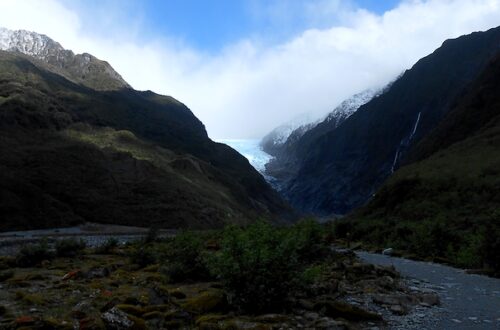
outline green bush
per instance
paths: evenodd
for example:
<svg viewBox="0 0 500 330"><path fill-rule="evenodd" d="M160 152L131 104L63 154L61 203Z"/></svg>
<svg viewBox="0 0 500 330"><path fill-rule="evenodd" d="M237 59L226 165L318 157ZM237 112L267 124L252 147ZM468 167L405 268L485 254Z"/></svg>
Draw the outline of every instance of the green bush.
<svg viewBox="0 0 500 330"><path fill-rule="evenodd" d="M162 248L161 255L163 264L162 271L168 277L171 282L181 282L193 280L204 280L210 278L210 274L206 266L204 255L204 238L199 234L187 231L181 233L164 243Z"/></svg>
<svg viewBox="0 0 500 330"><path fill-rule="evenodd" d="M86 243L83 239L78 240L72 239L62 239L57 241L55 245L56 255L59 257L73 257L78 255L81 254L86 247Z"/></svg>
<svg viewBox="0 0 500 330"><path fill-rule="evenodd" d="M224 231L220 250L210 258L210 267L212 271L222 282L228 296L229 303L245 312L256 313L264 311L269 312L283 307L289 293L296 288L295 276L299 263L298 246L295 240L297 231L286 229L279 229L263 222L258 222L245 229L230 227Z"/></svg>
<svg viewBox="0 0 500 330"><path fill-rule="evenodd" d="M289 231L288 235L291 235L290 239L294 241L294 249L301 263L310 263L316 260L322 259L329 255L331 251L329 246L326 241L326 233L322 226L315 220L310 219L308 220L302 221L293 226Z"/></svg>
<svg viewBox="0 0 500 330"><path fill-rule="evenodd" d="M54 253L50 251L47 241L44 240L36 244L29 244L22 247L18 253L16 257L16 264L21 267L30 267L38 265L43 261L52 259L54 257Z"/></svg>
<svg viewBox="0 0 500 330"><path fill-rule="evenodd" d="M146 246L139 246L141 247L137 247L133 248L130 254L130 262L143 268L150 265L157 263L158 259L157 257L157 253L150 247Z"/></svg>

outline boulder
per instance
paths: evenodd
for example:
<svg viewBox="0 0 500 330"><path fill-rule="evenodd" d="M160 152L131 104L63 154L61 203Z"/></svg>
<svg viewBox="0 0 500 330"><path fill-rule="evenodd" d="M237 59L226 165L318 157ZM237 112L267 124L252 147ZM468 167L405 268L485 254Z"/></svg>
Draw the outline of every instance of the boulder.
<svg viewBox="0 0 500 330"><path fill-rule="evenodd" d="M102 314L101 317L107 328L108 329L119 330L130 329L134 326L134 322L130 320L127 314L116 307L113 307L108 311Z"/></svg>
<svg viewBox="0 0 500 330"><path fill-rule="evenodd" d="M421 304L429 306L433 306L438 305L440 304L440 300L439 296L435 293L424 293L418 295L418 299L419 299Z"/></svg>
<svg viewBox="0 0 500 330"><path fill-rule="evenodd" d="M383 250L382 253L383 255L392 256L394 252L393 248L387 248Z"/></svg>
<svg viewBox="0 0 500 330"><path fill-rule="evenodd" d="M188 299L180 306L189 312L197 314L201 314L220 311L224 310L227 306L227 298L222 290L214 289L210 289L203 292L197 296Z"/></svg>
<svg viewBox="0 0 500 330"><path fill-rule="evenodd" d="M383 320L382 316L378 314L344 302L338 301L322 301L315 304L315 310L316 310L325 315L334 318L342 318L353 321L358 321L362 320L369 321L379 321Z"/></svg>

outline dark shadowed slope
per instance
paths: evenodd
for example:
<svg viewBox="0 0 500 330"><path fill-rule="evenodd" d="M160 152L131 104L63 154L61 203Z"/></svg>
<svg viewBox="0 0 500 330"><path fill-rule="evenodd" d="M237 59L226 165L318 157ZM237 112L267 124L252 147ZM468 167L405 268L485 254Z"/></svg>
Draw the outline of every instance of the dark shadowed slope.
<svg viewBox="0 0 500 330"><path fill-rule="evenodd" d="M209 228L221 226L226 223L245 223L259 216L276 218L289 213L289 209L242 155L225 145L212 142L207 136L204 126L183 104L172 98L148 92L139 92L128 88L99 91L69 80L59 74L62 69L27 56L10 52L0 52L0 196L1 229L18 229L66 225L86 221L148 226Z"/></svg>
<svg viewBox="0 0 500 330"><path fill-rule="evenodd" d="M318 136L304 148L298 150L298 169L295 176L283 189L284 196L295 206L304 211L324 215L335 213L346 213L356 207L363 205L389 176L399 167L411 148L437 126L450 109L453 102L466 86L477 77L493 56L500 51L500 27L486 32L476 33L447 41L432 54L422 59L418 62L391 86L389 90L364 105L338 127ZM310 133L305 135L313 135L314 128Z"/></svg>
<svg viewBox="0 0 500 330"><path fill-rule="evenodd" d="M476 268L485 267L500 275L500 171L500 57L496 57L485 69L478 79L456 100L454 108L444 119L437 128L418 144L409 158L417 160L399 169L384 185L368 205L352 215L349 229L354 239L361 239L376 245L391 246L412 252L421 257L432 257L450 262L460 266Z"/></svg>

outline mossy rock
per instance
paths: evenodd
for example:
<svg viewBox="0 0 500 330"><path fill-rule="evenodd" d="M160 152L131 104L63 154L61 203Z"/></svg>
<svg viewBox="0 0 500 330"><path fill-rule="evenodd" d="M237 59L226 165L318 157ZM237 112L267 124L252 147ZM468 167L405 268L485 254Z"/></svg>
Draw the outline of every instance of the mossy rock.
<svg viewBox="0 0 500 330"><path fill-rule="evenodd" d="M181 304L181 307L190 312L197 314L201 314L213 312L222 311L227 307L227 300L223 290L211 289L201 293L197 296L190 298L186 299L185 303Z"/></svg>
<svg viewBox="0 0 500 330"><path fill-rule="evenodd" d="M23 302L30 305L45 305L46 301L44 296L41 294L36 293L30 294L26 293L22 291L17 291L15 294L15 299Z"/></svg>
<svg viewBox="0 0 500 330"><path fill-rule="evenodd" d="M177 299L185 299L187 296L184 292L179 289L175 289L170 291L169 290L169 294L173 297Z"/></svg>
<svg viewBox="0 0 500 330"><path fill-rule="evenodd" d="M13 276L14 278L14 271L10 270L0 271L0 282L2 282L12 278Z"/></svg>
<svg viewBox="0 0 500 330"><path fill-rule="evenodd" d="M219 324L220 322L228 319L229 317L228 315L216 314L207 314L201 316L197 318L195 324L201 329L207 329L205 330L214 329L218 329L220 328Z"/></svg>
<svg viewBox="0 0 500 330"><path fill-rule="evenodd" d="M144 314L154 312L166 312L171 310L172 308L172 306L167 304L162 304L164 305L156 305L146 306L143 308L144 312Z"/></svg>
<svg viewBox="0 0 500 330"><path fill-rule="evenodd" d="M34 274L27 274L24 278L24 280L29 281L42 281L47 279L47 277L41 274L36 273Z"/></svg>
<svg viewBox="0 0 500 330"><path fill-rule="evenodd" d="M159 265L157 264L153 264L155 265L151 265L144 268L143 269L144 272L150 272L155 273L159 271Z"/></svg>
<svg viewBox="0 0 500 330"><path fill-rule="evenodd" d="M129 319L133 322L133 324L131 328L128 329L132 330L146 330L147 328L145 321L141 318L132 315L128 315Z"/></svg>
<svg viewBox="0 0 500 330"><path fill-rule="evenodd" d="M153 312L149 312L142 315L142 318L145 320L157 319L161 319L165 318L165 314L159 311L151 311Z"/></svg>
<svg viewBox="0 0 500 330"><path fill-rule="evenodd" d="M244 330L242 329L249 330L270 330L273 328L269 325L258 322L255 322L251 320L236 318L237 319L233 319L225 321L224 321L220 329L225 330Z"/></svg>
<svg viewBox="0 0 500 330"><path fill-rule="evenodd" d="M123 304L119 304L115 306L122 311L130 315L132 315L137 317L141 317L145 312L146 311L142 308L138 306L132 305Z"/></svg>
<svg viewBox="0 0 500 330"><path fill-rule="evenodd" d="M52 318L48 317L50 318L45 318L41 321L42 325L41 328L44 329L69 330L73 329L72 323L66 322Z"/></svg>
<svg viewBox="0 0 500 330"><path fill-rule="evenodd" d="M376 313L369 311L363 309L349 304L344 302L336 301L320 301L315 304L314 308L318 311L327 316L334 318L343 318L347 320L354 321L383 321L382 316Z"/></svg>

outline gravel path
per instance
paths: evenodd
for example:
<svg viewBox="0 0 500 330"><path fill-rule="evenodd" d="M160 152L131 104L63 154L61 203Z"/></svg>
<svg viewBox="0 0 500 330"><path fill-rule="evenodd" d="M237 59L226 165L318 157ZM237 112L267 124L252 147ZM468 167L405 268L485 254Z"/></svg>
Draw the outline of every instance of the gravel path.
<svg viewBox="0 0 500 330"><path fill-rule="evenodd" d="M358 256L366 262L381 265L393 265L400 273L418 286L425 286L439 294L441 301L441 306L431 319L426 319L420 324L422 329L451 329L455 330L464 329L500 329L500 280L483 276L467 274L462 270L433 263L421 262L364 252L357 252Z"/></svg>

